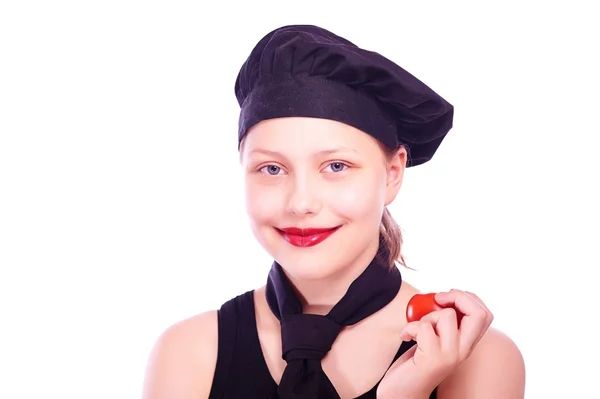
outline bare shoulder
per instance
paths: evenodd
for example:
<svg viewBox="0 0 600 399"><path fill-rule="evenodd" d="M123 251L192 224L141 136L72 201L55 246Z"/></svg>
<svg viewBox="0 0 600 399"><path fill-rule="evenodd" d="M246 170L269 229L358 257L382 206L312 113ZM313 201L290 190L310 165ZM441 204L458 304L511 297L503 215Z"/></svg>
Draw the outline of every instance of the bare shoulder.
<svg viewBox="0 0 600 399"><path fill-rule="evenodd" d="M419 289L410 283L404 280L403 279L399 294L404 298L408 300L411 297L416 294L421 292Z"/></svg>
<svg viewBox="0 0 600 399"><path fill-rule="evenodd" d="M399 292L393 302L397 304L401 310L402 320L403 323L406 323L407 321L405 317L405 310L411 298L415 295L421 293L421 292L418 288L411 284L406 281L402 281L402 284Z"/></svg>
<svg viewBox="0 0 600 399"><path fill-rule="evenodd" d="M443 382L438 389L438 399L445 399L475 399L495 398L512 399L523 399L525 394L525 366L522 354L515 342L506 334L495 328L490 328L475 348L469 358L461 364L458 369Z"/></svg>
<svg viewBox="0 0 600 399"><path fill-rule="evenodd" d="M218 345L218 324L217 311L209 311L181 321L167 328L158 338L153 348L148 362L143 390L143 399L162 399L166 398L181 399L203 399L209 397L217 359Z"/></svg>
<svg viewBox="0 0 600 399"><path fill-rule="evenodd" d="M404 307L408 304L409 300L416 294L421 293L421 291L416 287L408 282L403 280L399 292L394 301L400 302Z"/></svg>

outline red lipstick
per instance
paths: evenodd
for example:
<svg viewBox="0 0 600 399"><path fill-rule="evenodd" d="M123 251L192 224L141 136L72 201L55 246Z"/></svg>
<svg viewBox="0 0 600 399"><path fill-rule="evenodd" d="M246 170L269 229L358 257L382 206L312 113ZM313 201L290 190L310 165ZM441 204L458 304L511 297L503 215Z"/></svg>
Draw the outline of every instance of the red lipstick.
<svg viewBox="0 0 600 399"><path fill-rule="evenodd" d="M333 234L340 226L332 228L295 228L295 227L280 229L278 231L286 241L295 246L300 247L308 247L316 245L322 242Z"/></svg>

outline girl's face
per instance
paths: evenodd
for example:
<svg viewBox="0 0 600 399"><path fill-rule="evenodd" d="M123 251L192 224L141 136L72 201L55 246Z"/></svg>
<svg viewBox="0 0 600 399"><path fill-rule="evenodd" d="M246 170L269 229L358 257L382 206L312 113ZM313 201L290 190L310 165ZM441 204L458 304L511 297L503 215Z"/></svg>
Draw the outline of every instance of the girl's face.
<svg viewBox="0 0 600 399"><path fill-rule="evenodd" d="M280 118L263 121L252 128L244 140L241 154L245 177L246 205L254 235L270 255L279 263L293 279L304 280L321 279L365 267L375 255L379 244L379 231L384 207L392 202L400 189L407 155L404 148L389 161L377 141L366 133L345 124L325 119L307 118Z"/></svg>

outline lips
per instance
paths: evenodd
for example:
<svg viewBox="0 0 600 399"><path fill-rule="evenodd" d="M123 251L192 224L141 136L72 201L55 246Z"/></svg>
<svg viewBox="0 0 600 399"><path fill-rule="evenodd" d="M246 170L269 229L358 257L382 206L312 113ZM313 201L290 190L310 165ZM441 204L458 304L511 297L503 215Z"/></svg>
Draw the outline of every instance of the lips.
<svg viewBox="0 0 600 399"><path fill-rule="evenodd" d="M310 247L319 244L336 232L341 226L339 226L332 228L296 228L294 227L282 229L278 229L279 234L289 243L298 247Z"/></svg>

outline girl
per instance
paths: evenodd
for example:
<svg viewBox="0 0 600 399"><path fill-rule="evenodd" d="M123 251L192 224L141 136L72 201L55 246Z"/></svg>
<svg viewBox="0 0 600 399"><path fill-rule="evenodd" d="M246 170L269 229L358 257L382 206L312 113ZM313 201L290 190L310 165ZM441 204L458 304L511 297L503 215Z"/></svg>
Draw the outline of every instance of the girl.
<svg viewBox="0 0 600 399"><path fill-rule="evenodd" d="M493 316L476 294L455 290L437 294L435 300L442 308L417 321L407 322L405 315L408 300L419 291L403 281L396 263L403 265L401 232L386 208L393 201L401 188L405 168L428 162L452 127L453 107L420 81L389 60L316 26L286 26L269 33L258 43L240 70L234 89L241 108L239 123L239 150L245 174L247 209L254 236L275 259L265 285L232 299L220 308L174 324L159 338L148 365L144 399L352 398L445 399L524 398L524 364L519 350L507 336L490 327Z"/></svg>

